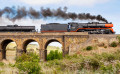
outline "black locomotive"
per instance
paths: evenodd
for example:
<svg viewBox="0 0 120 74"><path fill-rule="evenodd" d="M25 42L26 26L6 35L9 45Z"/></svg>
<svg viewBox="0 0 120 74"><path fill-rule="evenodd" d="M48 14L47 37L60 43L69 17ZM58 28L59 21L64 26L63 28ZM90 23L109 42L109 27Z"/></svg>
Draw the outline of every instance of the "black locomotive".
<svg viewBox="0 0 120 74"><path fill-rule="evenodd" d="M90 34L114 34L115 33L113 29L112 30L113 24L111 23L100 23L96 22L88 23L76 23L72 22L74 23L62 24L56 23L42 24L41 27L41 32L88 32Z"/></svg>

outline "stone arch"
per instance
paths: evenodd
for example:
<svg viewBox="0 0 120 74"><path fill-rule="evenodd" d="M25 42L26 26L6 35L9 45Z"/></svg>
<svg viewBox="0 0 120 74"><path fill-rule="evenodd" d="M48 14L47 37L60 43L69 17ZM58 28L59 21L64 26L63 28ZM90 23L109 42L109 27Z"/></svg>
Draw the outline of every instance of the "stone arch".
<svg viewBox="0 0 120 74"><path fill-rule="evenodd" d="M16 41L15 41L11 39L4 39L1 43L2 55L2 59L6 59L6 48L9 43L14 42L16 43L16 47L17 45ZM15 53L17 51L17 47L16 49ZM17 53L14 54L17 55ZM15 57L16 57L16 56L15 55ZM15 59L15 58L14 57L14 59Z"/></svg>
<svg viewBox="0 0 120 74"><path fill-rule="evenodd" d="M24 41L22 46L23 50L23 52L25 52L26 54L27 50L26 49L28 44L32 42L37 42L39 46L39 47L38 51L40 49L40 45L38 41L34 39L28 39Z"/></svg>
<svg viewBox="0 0 120 74"><path fill-rule="evenodd" d="M49 43L54 42L60 42L58 43L62 44L59 40L55 39L51 39L47 41L44 48L46 49Z"/></svg>
<svg viewBox="0 0 120 74"><path fill-rule="evenodd" d="M44 49L45 52L44 56L46 57L44 57L46 61L47 59L47 46L52 42L57 42L61 44L63 48L63 43L60 41L56 39L52 39L48 40L45 44L44 48L45 50ZM64 51L62 47L62 53Z"/></svg>

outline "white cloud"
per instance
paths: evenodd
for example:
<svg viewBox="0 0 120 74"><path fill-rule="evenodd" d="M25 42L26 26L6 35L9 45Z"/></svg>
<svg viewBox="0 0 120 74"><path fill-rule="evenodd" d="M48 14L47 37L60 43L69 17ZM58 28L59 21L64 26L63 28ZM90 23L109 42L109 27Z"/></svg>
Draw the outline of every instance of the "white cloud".
<svg viewBox="0 0 120 74"><path fill-rule="evenodd" d="M54 4L55 5L56 4L63 5L67 5L65 6L70 5L84 6L91 6L92 4L92 6L96 4L103 3L110 1L111 0L28 0L30 1L26 0L21 0L22 2L33 5L41 5Z"/></svg>
<svg viewBox="0 0 120 74"><path fill-rule="evenodd" d="M1 17L3 18L0 18L0 26L12 25L16 24L20 26L35 26L36 28L36 30L37 28L39 32L40 30L41 24L45 24L46 22L40 19L33 20L31 19L25 19L17 20L14 22L10 21L9 19L5 18Z"/></svg>
<svg viewBox="0 0 120 74"><path fill-rule="evenodd" d="M4 17L0 18L0 26L4 26L9 25L14 23L6 18L2 18Z"/></svg>
<svg viewBox="0 0 120 74"><path fill-rule="evenodd" d="M83 6L92 6L96 4L108 2L110 0L69 0L67 3L70 5L75 5L80 6L78 5Z"/></svg>
<svg viewBox="0 0 120 74"><path fill-rule="evenodd" d="M28 0L30 1L26 0L22 0L20 1L24 2L28 4L37 5L44 5L49 4L58 3L62 1L65 1L63 0Z"/></svg>

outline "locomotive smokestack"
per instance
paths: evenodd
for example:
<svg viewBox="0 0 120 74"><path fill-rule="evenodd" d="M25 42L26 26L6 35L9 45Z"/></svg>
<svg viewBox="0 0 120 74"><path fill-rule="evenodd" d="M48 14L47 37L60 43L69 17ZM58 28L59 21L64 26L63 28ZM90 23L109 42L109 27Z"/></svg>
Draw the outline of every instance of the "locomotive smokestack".
<svg viewBox="0 0 120 74"><path fill-rule="evenodd" d="M41 8L41 10L39 11L34 10L36 9L31 8L30 7L28 11L25 7L21 7L15 8L16 7L9 8L11 7L5 7L4 9L0 9L0 17L2 17L4 15L9 19L13 21L28 17L32 19L37 19L49 17L53 17L65 19L69 19L76 20L76 19L83 20L95 20L102 21L108 23L108 21L100 15L94 16L96 15L92 15L89 13L80 13L78 14L74 12L67 12L67 7L64 7L64 9L59 8L56 10L48 8L47 9Z"/></svg>

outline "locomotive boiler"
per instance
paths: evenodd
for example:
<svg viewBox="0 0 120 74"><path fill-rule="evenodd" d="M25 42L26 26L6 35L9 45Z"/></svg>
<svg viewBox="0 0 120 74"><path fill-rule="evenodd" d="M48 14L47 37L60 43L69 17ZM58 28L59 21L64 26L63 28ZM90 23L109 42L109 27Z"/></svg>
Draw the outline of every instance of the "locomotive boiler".
<svg viewBox="0 0 120 74"><path fill-rule="evenodd" d="M80 23L70 22L72 23L64 24L55 23L43 24L41 26L41 31L42 33L47 32L88 32L90 34L114 34L115 33L113 29L112 30L113 24L111 23L100 23L96 22L86 23Z"/></svg>

